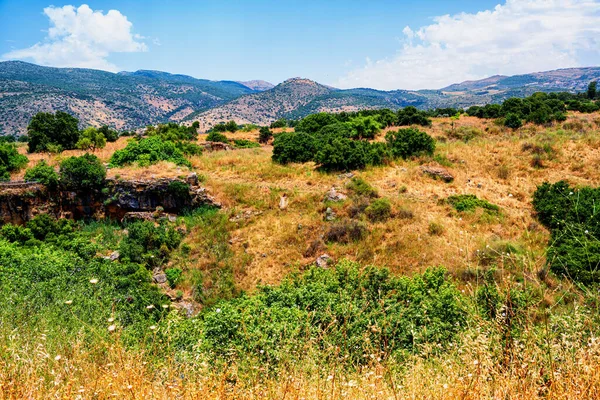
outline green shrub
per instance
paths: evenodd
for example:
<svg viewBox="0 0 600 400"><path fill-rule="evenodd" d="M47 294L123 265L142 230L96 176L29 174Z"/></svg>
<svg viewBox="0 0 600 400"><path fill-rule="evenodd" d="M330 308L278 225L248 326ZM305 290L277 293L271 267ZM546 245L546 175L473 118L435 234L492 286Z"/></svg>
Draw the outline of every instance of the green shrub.
<svg viewBox="0 0 600 400"><path fill-rule="evenodd" d="M4 224L0 230L0 235L10 242L24 243L34 238L32 231L28 228L22 226L9 224Z"/></svg>
<svg viewBox="0 0 600 400"><path fill-rule="evenodd" d="M167 161L175 163L176 165L191 166L190 162L185 158L183 152L178 148L176 143L170 141L166 141L157 136L152 136L138 141L134 140L130 141L125 148L114 152L109 163L111 167L117 167L135 163L141 166L147 166L162 161Z"/></svg>
<svg viewBox="0 0 600 400"><path fill-rule="evenodd" d="M435 148L435 140L427 134L414 128L410 128L406 129L401 129L396 132L388 132L386 135L386 140L390 149L391 153L393 157L406 159L413 156L424 154L429 155L433 155Z"/></svg>
<svg viewBox="0 0 600 400"><path fill-rule="evenodd" d="M57 173L54 168L48 165L45 161L46 160L42 160L33 167L27 170L24 177L25 181L30 182L37 182L42 184L46 186L50 189L57 189L59 182L59 177Z"/></svg>
<svg viewBox="0 0 600 400"><path fill-rule="evenodd" d="M204 315L200 329L202 349L217 360L243 359L249 357L274 366L280 363L299 361L306 357L307 347L319 349L316 355L323 361L349 367L371 363L371 355L382 358L402 360L406 355L420 352L425 348L441 350L450 344L465 325L465 312L462 307L460 292L446 279L446 271L440 268L427 270L424 274L411 277L393 277L388 270L369 267L362 269L352 262L342 261L333 269L313 268L303 275L289 277L278 286L262 287L256 294L220 303ZM199 341L187 339L190 348Z"/></svg>
<svg viewBox="0 0 600 400"><path fill-rule="evenodd" d="M102 134L105 138L107 142L116 142L119 137L119 133L115 130L111 129L106 125L104 125L99 128L98 127L98 132Z"/></svg>
<svg viewBox="0 0 600 400"><path fill-rule="evenodd" d="M244 139L236 139L238 140L234 140L235 147L238 148L256 148L260 147L260 144L256 142L250 140Z"/></svg>
<svg viewBox="0 0 600 400"><path fill-rule="evenodd" d="M481 208L488 212L497 213L500 211L499 207L484 200L480 200L474 195L464 194L466 195L455 195L447 197L447 202L455 209L460 212L474 212L477 208Z"/></svg>
<svg viewBox="0 0 600 400"><path fill-rule="evenodd" d="M391 205L388 199L383 198L381 199L376 199L365 209L365 213L368 219L372 222L381 222L385 221L391 217L392 212Z"/></svg>
<svg viewBox="0 0 600 400"><path fill-rule="evenodd" d="M16 171L26 166L28 162L28 158L26 156L19 154L17 149L14 144L5 142L0 142L0 181L6 181L10 180L10 172Z"/></svg>
<svg viewBox="0 0 600 400"><path fill-rule="evenodd" d="M272 160L280 164L295 163L304 163L312 160L317 150L317 144L314 137L306 133L298 132L299 133L283 133L276 136L273 145L273 149Z"/></svg>
<svg viewBox="0 0 600 400"><path fill-rule="evenodd" d="M273 134L269 128L270 127L263 126L265 127L261 127L259 131L258 142L264 144L268 143L269 141L273 136Z"/></svg>
<svg viewBox="0 0 600 400"><path fill-rule="evenodd" d="M100 149L105 147L107 141L104 135L97 129L93 127L87 127L82 133L81 131L80 137L75 146L79 149L95 151L96 149Z"/></svg>
<svg viewBox="0 0 600 400"><path fill-rule="evenodd" d="M149 221L133 222L127 226L128 234L120 243L120 257L124 259L132 262L144 264L150 268L162 265L168 258L173 249L178 247L182 239L182 235L173 227L167 224L156 225Z"/></svg>
<svg viewBox="0 0 600 400"><path fill-rule="evenodd" d="M423 111L420 111L413 106L409 106L402 109L398 110L397 115L396 126L408 126L412 125L431 126L431 121L428 117L427 112Z"/></svg>
<svg viewBox="0 0 600 400"><path fill-rule="evenodd" d="M276 121L272 123L271 123L269 127L272 129L280 128L284 128L288 125L286 120L284 119L280 119Z"/></svg>
<svg viewBox="0 0 600 400"><path fill-rule="evenodd" d="M522 126L522 122L521 118L517 115L512 113L508 113L510 114L507 114L504 120L504 126L514 129L518 129Z"/></svg>
<svg viewBox="0 0 600 400"><path fill-rule="evenodd" d="M547 262L551 270L559 276L564 277L586 284L595 284L600 282L600 240L589 232L586 226L581 224L571 224L566 226L561 229L552 231L550 243L547 254Z"/></svg>
<svg viewBox="0 0 600 400"><path fill-rule="evenodd" d="M337 118L333 115L328 113L315 113L307 116L300 121L295 128L296 132L312 133L316 133L324 127L339 122Z"/></svg>
<svg viewBox="0 0 600 400"><path fill-rule="evenodd" d="M356 133L355 139L374 139L376 135L381 131L381 127L374 117L370 116L366 116L364 117L358 117L351 119L349 123L353 129Z"/></svg>
<svg viewBox="0 0 600 400"><path fill-rule="evenodd" d="M445 228L442 224L435 222L430 222L428 228L428 233L433 236L440 236L445 232Z"/></svg>
<svg viewBox="0 0 600 400"><path fill-rule="evenodd" d="M367 182L363 179L359 177L353 177L347 185L347 189L353 192L357 196L362 196L370 198L374 198L378 197L378 191L374 188Z"/></svg>
<svg viewBox="0 0 600 400"><path fill-rule="evenodd" d="M206 141L212 142L229 143L229 141L226 136L218 132L214 131L211 131L206 137Z"/></svg>
<svg viewBox="0 0 600 400"><path fill-rule="evenodd" d="M181 278L182 272L183 271L179 268L168 268L165 270L165 274L170 287L175 289L175 287Z"/></svg>
<svg viewBox="0 0 600 400"><path fill-rule="evenodd" d="M170 182L167 188L167 192L175 197L179 199L190 199L190 184L177 180L175 180Z"/></svg>
<svg viewBox="0 0 600 400"><path fill-rule="evenodd" d="M59 171L60 185L67 190L98 190L102 188L106 177L106 169L99 159L95 155L86 154L80 157L70 157L61 162Z"/></svg>
<svg viewBox="0 0 600 400"><path fill-rule="evenodd" d="M74 149L79 138L80 133L78 127L79 121L75 118L67 113L58 110L55 114L42 112L37 113L31 120L27 128L29 140L28 145L29 152L40 152L53 150Z"/></svg>
<svg viewBox="0 0 600 400"><path fill-rule="evenodd" d="M369 165L382 165L386 159L387 153L387 149L385 145L381 143L371 143L364 141L353 140L339 136L325 136L317 142L318 150L313 160L325 170L332 171L347 171L357 169L362 169Z"/></svg>

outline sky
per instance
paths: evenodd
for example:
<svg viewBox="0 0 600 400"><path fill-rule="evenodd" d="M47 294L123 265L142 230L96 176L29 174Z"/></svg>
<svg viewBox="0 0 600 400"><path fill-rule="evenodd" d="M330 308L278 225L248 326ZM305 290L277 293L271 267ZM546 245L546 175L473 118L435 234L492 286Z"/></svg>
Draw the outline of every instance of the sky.
<svg viewBox="0 0 600 400"><path fill-rule="evenodd" d="M195 1L167 0L120 1L52 2L60 0L0 0L0 60L21 60L55 67L82 67L114 71L157 70L214 80L266 80L276 84L292 77L302 77L340 88L367 87L385 90L406 89L438 89L453 83L484 78L495 74L510 75L571 67L600 65L600 0L466 0L462 1L434 0L409 1L401 0L318 0Z"/></svg>

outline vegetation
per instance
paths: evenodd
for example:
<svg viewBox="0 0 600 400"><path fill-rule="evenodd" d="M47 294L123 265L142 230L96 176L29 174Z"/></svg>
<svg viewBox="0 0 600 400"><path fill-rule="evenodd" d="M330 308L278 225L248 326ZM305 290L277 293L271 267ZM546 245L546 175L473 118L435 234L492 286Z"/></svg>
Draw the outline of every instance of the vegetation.
<svg viewBox="0 0 600 400"><path fill-rule="evenodd" d="M5 142L0 143L0 181L5 181L10 180L10 173L21 169L27 165L28 161L27 157L18 153L18 151L14 144Z"/></svg>
<svg viewBox="0 0 600 400"><path fill-rule="evenodd" d="M432 155L435 150L435 140L427 134L414 128L409 128L407 129L401 129L395 132L388 132L386 135L386 141L390 149L392 156L396 158L402 158L404 159L421 154Z"/></svg>
<svg viewBox="0 0 600 400"><path fill-rule="evenodd" d="M93 152L98 149L105 147L107 141L105 135L97 129L92 127L88 127L82 132L78 141L77 140L76 148L84 150L90 150Z"/></svg>
<svg viewBox="0 0 600 400"><path fill-rule="evenodd" d="M110 165L114 167L137 163L140 166L148 166L156 163L160 161L169 161L181 166L190 166L189 162L185 157L183 153L175 142L163 140L160 136L156 135L138 140L131 140L124 149L115 151L110 159Z"/></svg>
<svg viewBox="0 0 600 400"><path fill-rule="evenodd" d="M236 148L256 148L260 147L260 144L254 141L245 139L237 139L233 141Z"/></svg>
<svg viewBox="0 0 600 400"><path fill-rule="evenodd" d="M24 176L25 181L30 182L37 182L42 184L52 190L57 189L59 182L59 176L53 167L47 164L45 160L42 160L33 167L27 170Z"/></svg>
<svg viewBox="0 0 600 400"><path fill-rule="evenodd" d="M106 169L100 160L95 155L86 154L80 157L70 157L61 162L59 173L59 179L61 187L68 190L98 190L103 187L106 176Z"/></svg>
<svg viewBox="0 0 600 400"><path fill-rule="evenodd" d="M79 138L78 120L72 116L62 111L57 111L55 114L42 112L37 113L31 120L27 128L28 140L29 153L48 151L53 146L66 150L75 148Z"/></svg>
<svg viewBox="0 0 600 400"><path fill-rule="evenodd" d="M472 212L479 208L481 208L487 212L498 213L500 210L498 206L490 203L484 200L479 199L474 195L466 194L464 195L455 195L447 197L447 202L455 209L460 212Z"/></svg>
<svg viewBox="0 0 600 400"><path fill-rule="evenodd" d="M206 137L206 141L212 142L229 143L229 142L228 138L224 135L215 131L211 131Z"/></svg>
<svg viewBox="0 0 600 400"><path fill-rule="evenodd" d="M269 142L273 136L273 134L269 127L261 127L259 131L258 142L262 144L265 144Z"/></svg>

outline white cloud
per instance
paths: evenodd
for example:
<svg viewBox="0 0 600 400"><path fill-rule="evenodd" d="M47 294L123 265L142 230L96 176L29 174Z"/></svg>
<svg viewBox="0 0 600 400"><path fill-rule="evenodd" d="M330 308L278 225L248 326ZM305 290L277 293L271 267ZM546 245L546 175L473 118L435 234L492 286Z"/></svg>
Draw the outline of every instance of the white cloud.
<svg viewBox="0 0 600 400"><path fill-rule="evenodd" d="M600 62L600 0L507 0L505 4L497 6L493 9L472 14L465 13L435 17L433 24L414 30L409 27L404 28L404 43L396 55L375 62L368 60L363 67L351 71L337 82L337 87L370 87L382 89L409 89L440 88L463 80L479 79L496 74L510 75L577 66L581 66L582 60Z"/></svg>
<svg viewBox="0 0 600 400"><path fill-rule="evenodd" d="M3 55L3 59L30 59L39 64L60 67L79 67L116 71L119 69L107 60L110 53L119 52L136 52L147 51L147 46L142 41L143 37L132 33L132 23L122 14L116 10L110 10L105 14L101 11L95 11L85 4L77 8L69 5L58 8L51 6L44 9L44 14L50 19L50 27L45 41L24 49L15 50Z"/></svg>

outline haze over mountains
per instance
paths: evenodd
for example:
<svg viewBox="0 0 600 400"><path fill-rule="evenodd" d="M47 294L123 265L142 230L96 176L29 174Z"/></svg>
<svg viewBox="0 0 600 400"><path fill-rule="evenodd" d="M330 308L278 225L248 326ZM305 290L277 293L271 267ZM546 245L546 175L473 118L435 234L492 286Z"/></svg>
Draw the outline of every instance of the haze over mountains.
<svg viewBox="0 0 600 400"><path fill-rule="evenodd" d="M512 76L495 76L481 80L459 83L437 90L408 91L404 90L382 91L367 88L340 90L306 79L298 78L290 79L276 86L264 81L237 82L233 81L213 81L156 71L121 72L117 74L91 69L45 67L19 61L0 62L0 134L24 133L31 117L37 112L63 110L75 115L83 124L98 125L106 124L119 129L132 129L167 121L184 122L199 121L203 131L216 123L233 119L240 123L267 124L279 118L299 118L314 112L356 111L360 109L387 108L395 109L411 105L421 108L451 107L465 107L497 102L512 96L525 96L537 91L583 91L592 80L600 79L600 67L574 68Z"/></svg>

